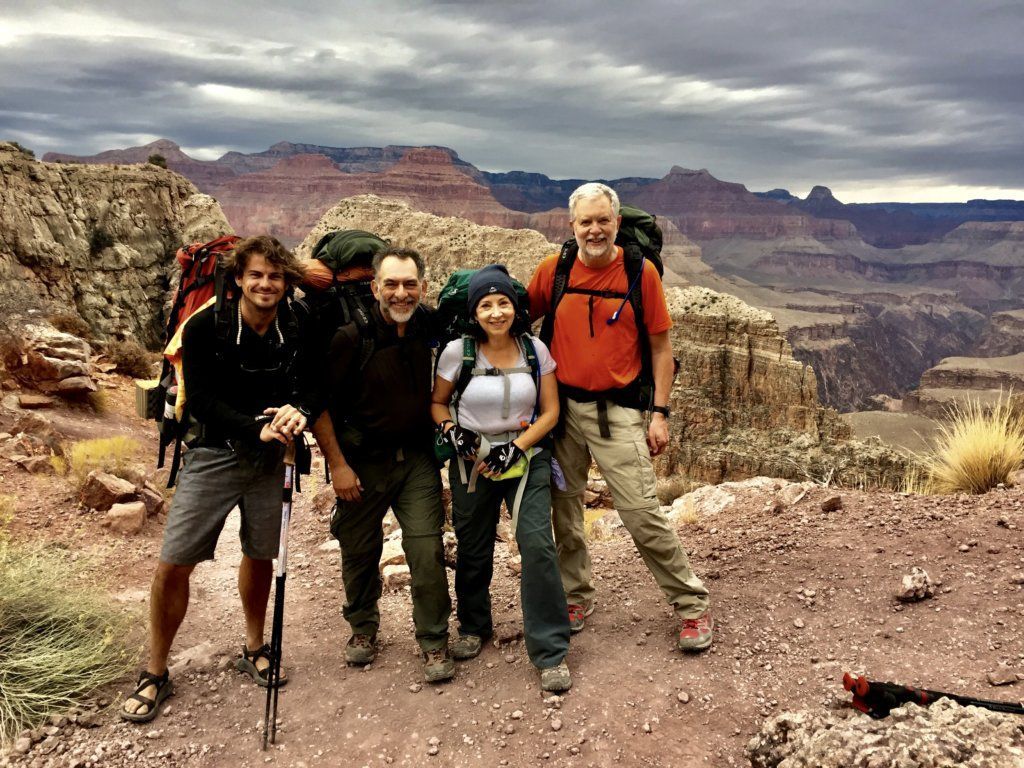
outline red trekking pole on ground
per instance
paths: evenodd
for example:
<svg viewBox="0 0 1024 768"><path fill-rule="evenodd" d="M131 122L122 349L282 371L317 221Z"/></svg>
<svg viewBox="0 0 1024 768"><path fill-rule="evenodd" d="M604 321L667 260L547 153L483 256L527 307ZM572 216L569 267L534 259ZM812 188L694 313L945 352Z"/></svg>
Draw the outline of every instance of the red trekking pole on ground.
<svg viewBox="0 0 1024 768"><path fill-rule="evenodd" d="M295 462L296 447L294 441L287 446L284 460L285 470L282 500L282 514L275 584L275 597L270 648L270 665L268 669L268 680L263 735L263 751L267 749L268 743L275 744L277 725L278 697L282 652L282 645L285 587L287 572L287 543L296 473ZM294 439L304 439L300 436Z"/></svg>
<svg viewBox="0 0 1024 768"><path fill-rule="evenodd" d="M845 673L843 679L844 688L853 694L852 706L876 719L885 718L893 708L909 703L927 706L942 698L947 698L963 706L974 706L994 711L1010 714L1024 714L1024 705L1007 702L980 699L944 692L916 688L893 683L869 681L866 677Z"/></svg>

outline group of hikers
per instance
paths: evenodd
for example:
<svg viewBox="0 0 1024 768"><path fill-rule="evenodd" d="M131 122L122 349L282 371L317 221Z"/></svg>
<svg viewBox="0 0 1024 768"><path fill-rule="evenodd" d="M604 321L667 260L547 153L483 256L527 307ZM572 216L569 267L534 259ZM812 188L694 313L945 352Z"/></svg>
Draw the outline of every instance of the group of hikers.
<svg viewBox="0 0 1024 768"><path fill-rule="evenodd" d="M669 396L674 373L669 317L658 268L649 260L632 258L616 241L621 219L618 195L606 185L588 182L571 193L568 210L574 240L539 264L525 291L499 263L474 271L464 287L466 332L439 346L435 312L421 304L427 290L424 261L415 250L383 244L373 255L369 322L305 329L288 298L303 279L304 265L274 238L260 235L237 242L224 264L239 291L231 308L210 306L191 315L180 333L184 396L192 424L151 590L149 662L119 713L130 721L150 721L172 690L167 664L170 647L187 611L191 573L198 562L211 559L227 515L237 505L241 510L239 588L245 619L245 644L235 666L266 687L272 660L264 628L281 525L284 448L311 430L326 462L337 501L329 527L340 544L345 617L352 630L343 654L348 664L367 665L377 657L384 515L393 509L411 578L412 617L428 683L452 679L456 661L473 659L493 632L490 592L497 527L504 502L521 556L521 593L525 646L544 691L565 692L572 684L566 660L571 634L580 631L595 607L595 590L584 526L584 497L591 460L596 461L625 527L679 620L677 649L698 652L711 646L713 631L707 590L694 572L671 524L659 507L652 459L669 445ZM455 588L458 637L448 642L451 607L443 544L444 510L439 466L447 459L457 549ZM545 318L539 338L530 334L530 322Z"/></svg>

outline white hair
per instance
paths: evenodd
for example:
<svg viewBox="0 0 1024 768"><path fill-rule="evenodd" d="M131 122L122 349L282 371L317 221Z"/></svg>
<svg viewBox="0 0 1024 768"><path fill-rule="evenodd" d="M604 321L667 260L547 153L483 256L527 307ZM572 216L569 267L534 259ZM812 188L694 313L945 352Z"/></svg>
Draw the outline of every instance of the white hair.
<svg viewBox="0 0 1024 768"><path fill-rule="evenodd" d="M613 211L613 216L618 217L620 209L620 202L618 196L614 190L604 184L596 182L590 182L582 185L572 192L569 198L569 204L570 220L575 221L575 210L577 202L583 199L589 199L604 196L611 204Z"/></svg>

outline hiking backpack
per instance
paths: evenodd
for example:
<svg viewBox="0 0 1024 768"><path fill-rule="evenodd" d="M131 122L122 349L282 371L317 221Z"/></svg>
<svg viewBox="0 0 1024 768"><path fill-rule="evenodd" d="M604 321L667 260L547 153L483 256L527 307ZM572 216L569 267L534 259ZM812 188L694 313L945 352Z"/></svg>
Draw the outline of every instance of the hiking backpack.
<svg viewBox="0 0 1024 768"><path fill-rule="evenodd" d="M182 271L172 301L164 333L164 354L159 378L150 382L137 382L136 401L138 414L159 422L159 445L157 469L165 465L167 447L174 445L168 488L174 485L181 458L181 443L185 436L187 421L183 415L183 403L179 402L181 353L180 348L181 328L188 318L215 299L218 316L218 329L223 321L230 323L230 314L220 311L234 296L235 282L227 279L222 256L233 249L240 238L234 235L225 235L206 243L195 243L179 248L175 257Z"/></svg>
<svg viewBox="0 0 1024 768"><path fill-rule="evenodd" d="M614 244L622 248L627 284L626 292L593 290L569 287L570 273L578 258L578 245L574 237L563 243L556 266L550 304L543 321L539 337L549 348L552 342L557 307L566 293L580 293L603 298L621 299L622 303L612 317L611 323L617 320L627 301L631 305L640 340L641 370L638 382L640 404L645 411L653 401L654 382L650 343L643 312L642 277L645 262L652 262L661 277L665 271L661 257L663 236L655 216L635 207L622 205L620 209L621 221Z"/></svg>
<svg viewBox="0 0 1024 768"><path fill-rule="evenodd" d="M493 368L484 369L476 367L477 353L477 341L472 332L472 319L469 315L468 302L468 291L471 278L479 270L463 269L452 273L439 295L436 318L441 350L450 340L461 337L463 346L461 369L454 388L450 406L453 411L457 410L459 400L474 376L483 375L502 375L501 371ZM518 309L512 328L537 389L537 399L531 421L536 419L539 410L540 388L540 366L535 347L529 333L529 301L525 287L513 277L512 282L517 294Z"/></svg>
<svg viewBox="0 0 1024 768"><path fill-rule="evenodd" d="M371 308L377 303L370 286L373 276L372 260L376 253L388 247L389 243L376 235L362 230L337 230L325 234L314 246L307 267L307 275L302 284L304 296L295 301L295 309L300 316L305 316L307 331L312 337L315 348L326 350L334 334L339 328L352 322L356 324L361 342L358 368L362 370L374 352L374 335L371 323Z"/></svg>

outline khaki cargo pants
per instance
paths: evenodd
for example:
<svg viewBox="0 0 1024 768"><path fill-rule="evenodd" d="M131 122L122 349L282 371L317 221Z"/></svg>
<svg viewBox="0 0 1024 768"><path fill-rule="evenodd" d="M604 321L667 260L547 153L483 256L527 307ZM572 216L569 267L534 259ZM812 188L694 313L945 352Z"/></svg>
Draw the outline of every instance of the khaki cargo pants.
<svg viewBox="0 0 1024 768"><path fill-rule="evenodd" d="M643 415L640 411L608 403L607 414L611 438L600 437L597 403L581 403L567 398L563 412L564 432L555 442L554 454L565 476L566 491L552 487L552 519L561 575L569 604L590 605L594 598L590 558L585 539L583 498L591 456L596 462L609 488L616 508L625 527L629 531L642 558L680 619L699 617L708 608L708 591L691 569L688 559L672 526L662 512L656 494L656 480L644 430Z"/></svg>

